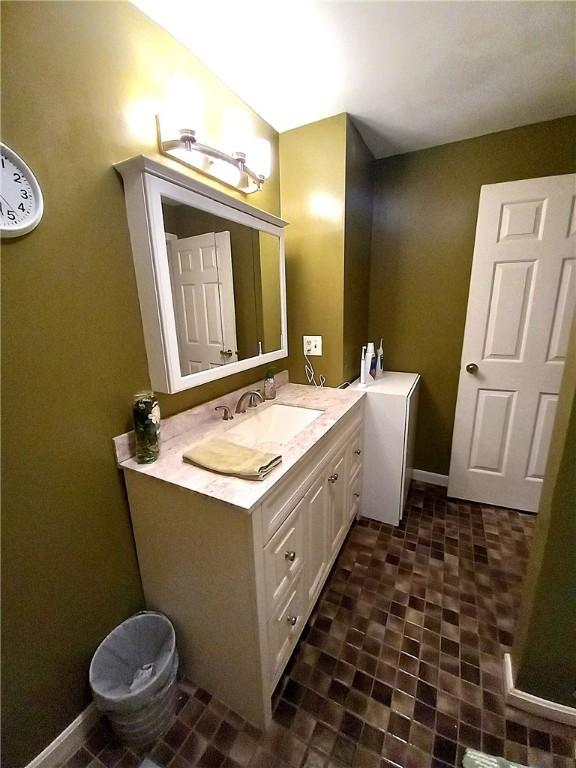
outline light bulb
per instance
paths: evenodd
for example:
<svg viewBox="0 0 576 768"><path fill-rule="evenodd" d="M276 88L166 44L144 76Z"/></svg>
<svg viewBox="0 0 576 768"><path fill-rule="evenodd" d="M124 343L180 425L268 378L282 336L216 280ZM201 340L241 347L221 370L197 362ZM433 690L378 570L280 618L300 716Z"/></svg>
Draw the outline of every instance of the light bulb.
<svg viewBox="0 0 576 768"><path fill-rule="evenodd" d="M272 155L270 142L263 138L256 138L251 140L247 148L246 153L247 157L246 162L247 166L259 176L265 179L269 178L271 173Z"/></svg>
<svg viewBox="0 0 576 768"><path fill-rule="evenodd" d="M240 182L241 172L239 168L223 160L215 160L210 167L210 174L216 177L226 183L232 186L238 186L239 182Z"/></svg>
<svg viewBox="0 0 576 768"><path fill-rule="evenodd" d="M168 149L168 154L178 160L196 168L202 171L206 171L210 172L210 162L208 158L200 152L193 150L189 151L183 147L175 147L169 150Z"/></svg>
<svg viewBox="0 0 576 768"><path fill-rule="evenodd" d="M173 134L165 137L162 129L162 140L177 138L179 129L186 128L194 130L197 136L201 139L203 132L204 98L200 88L196 82L181 76L175 76L166 84L166 94L161 112L161 123L166 123L166 130Z"/></svg>
<svg viewBox="0 0 576 768"><path fill-rule="evenodd" d="M174 141L179 140L179 130L183 127L181 115L176 110L164 110L158 117L159 132L161 142Z"/></svg>
<svg viewBox="0 0 576 768"><path fill-rule="evenodd" d="M249 142L253 134L252 131L251 119L245 111L236 108L226 110L223 117L220 141L220 146L226 153L241 152L245 152Z"/></svg>

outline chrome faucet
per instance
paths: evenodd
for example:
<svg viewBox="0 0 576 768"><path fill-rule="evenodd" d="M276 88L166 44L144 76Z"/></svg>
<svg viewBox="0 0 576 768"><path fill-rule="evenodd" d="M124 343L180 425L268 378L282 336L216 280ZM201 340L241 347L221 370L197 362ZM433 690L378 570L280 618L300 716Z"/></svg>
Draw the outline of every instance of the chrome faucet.
<svg viewBox="0 0 576 768"><path fill-rule="evenodd" d="M231 410L229 406L223 405L219 406L216 406L214 410L217 411L222 410L222 419L225 420L232 420L234 417Z"/></svg>
<svg viewBox="0 0 576 768"><path fill-rule="evenodd" d="M243 393L239 399L236 406L235 411L238 414L242 414L246 412L246 403L248 400L248 407L253 408L257 407L258 401L264 402L264 399L262 395L259 391L248 391Z"/></svg>

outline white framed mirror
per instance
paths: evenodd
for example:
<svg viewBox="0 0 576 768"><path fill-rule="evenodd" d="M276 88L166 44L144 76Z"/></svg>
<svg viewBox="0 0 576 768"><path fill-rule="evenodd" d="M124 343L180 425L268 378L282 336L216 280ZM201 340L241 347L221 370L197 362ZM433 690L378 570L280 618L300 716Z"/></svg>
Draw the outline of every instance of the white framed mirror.
<svg viewBox="0 0 576 768"><path fill-rule="evenodd" d="M284 221L193 179L165 164L139 155L114 166L123 177L129 227L151 383L155 391L174 393L286 357L288 353L285 280Z"/></svg>

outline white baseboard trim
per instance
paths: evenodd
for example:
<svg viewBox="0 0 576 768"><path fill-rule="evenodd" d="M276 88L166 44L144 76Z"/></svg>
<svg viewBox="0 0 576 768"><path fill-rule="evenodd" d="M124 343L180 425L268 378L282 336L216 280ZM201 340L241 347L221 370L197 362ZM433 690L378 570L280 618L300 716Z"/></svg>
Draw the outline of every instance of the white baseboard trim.
<svg viewBox="0 0 576 768"><path fill-rule="evenodd" d="M73 722L69 724L65 730L25 767L28 768L56 768L66 762L82 745L91 730L100 718L100 713L92 702Z"/></svg>
<svg viewBox="0 0 576 768"><path fill-rule="evenodd" d="M448 487L448 475L439 474L417 469L412 469L412 479L418 481L440 486L444 487Z"/></svg>
<svg viewBox="0 0 576 768"><path fill-rule="evenodd" d="M554 702L534 695L516 688L511 654L505 652L503 660L503 672L506 703L517 708L548 720L552 720L569 726L576 727L576 708Z"/></svg>

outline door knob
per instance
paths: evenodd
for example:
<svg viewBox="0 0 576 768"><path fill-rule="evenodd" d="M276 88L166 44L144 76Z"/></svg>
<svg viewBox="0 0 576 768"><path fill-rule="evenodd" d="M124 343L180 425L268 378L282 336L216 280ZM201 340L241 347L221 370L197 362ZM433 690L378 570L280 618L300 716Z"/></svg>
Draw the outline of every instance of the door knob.
<svg viewBox="0 0 576 768"><path fill-rule="evenodd" d="M478 366L476 363L472 362L466 365L466 371L471 374L476 374L478 371Z"/></svg>
<svg viewBox="0 0 576 768"><path fill-rule="evenodd" d="M231 357L233 354L232 350L230 349L226 350L222 350L221 352L221 355L227 357Z"/></svg>

